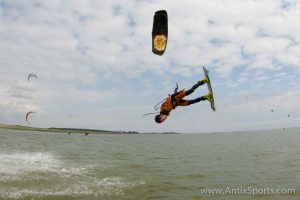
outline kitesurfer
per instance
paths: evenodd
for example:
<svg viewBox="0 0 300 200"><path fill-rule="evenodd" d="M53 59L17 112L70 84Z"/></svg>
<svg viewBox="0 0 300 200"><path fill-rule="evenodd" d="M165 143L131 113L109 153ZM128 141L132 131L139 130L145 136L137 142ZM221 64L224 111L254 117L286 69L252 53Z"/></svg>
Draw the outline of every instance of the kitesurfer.
<svg viewBox="0 0 300 200"><path fill-rule="evenodd" d="M182 99L185 97L189 95L195 91L195 89L204 84L208 82L208 78L204 78L204 79L197 82L191 89L187 90L183 89L178 92L178 85L175 89L174 93L166 98L165 102L161 104L160 110L160 114L159 114L155 116L155 120L158 124L166 120L172 110L173 109L174 109L178 106L186 106L206 100L210 102L212 101L212 96L210 93L208 94L192 100L188 100Z"/></svg>

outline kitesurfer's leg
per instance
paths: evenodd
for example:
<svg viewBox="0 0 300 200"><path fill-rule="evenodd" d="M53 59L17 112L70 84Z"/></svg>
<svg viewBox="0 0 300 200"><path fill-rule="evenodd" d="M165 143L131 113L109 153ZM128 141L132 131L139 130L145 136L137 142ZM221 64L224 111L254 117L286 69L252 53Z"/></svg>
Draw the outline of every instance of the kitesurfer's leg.
<svg viewBox="0 0 300 200"><path fill-rule="evenodd" d="M208 80L205 76L205 78L199 81L193 86L192 87L192 88L186 91L186 95L188 95L194 92L196 88L197 88L202 85L208 82Z"/></svg>
<svg viewBox="0 0 300 200"><path fill-rule="evenodd" d="M205 95L201 97L191 100L185 100L183 99L179 101L179 105L177 106L187 106L192 104L197 103L201 101L208 100L206 101L211 101L212 99L212 95L210 94L206 94L208 95Z"/></svg>

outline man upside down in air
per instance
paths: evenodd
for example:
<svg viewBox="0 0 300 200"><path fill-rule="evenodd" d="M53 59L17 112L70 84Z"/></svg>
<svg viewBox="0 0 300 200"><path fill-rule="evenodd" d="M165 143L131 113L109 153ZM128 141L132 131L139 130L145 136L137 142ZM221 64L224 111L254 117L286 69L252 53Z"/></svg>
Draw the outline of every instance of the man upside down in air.
<svg viewBox="0 0 300 200"><path fill-rule="evenodd" d="M168 96L163 104L161 105L160 110L160 114L159 114L155 116L155 120L157 123L161 123L165 121L169 115L172 110L173 109L174 109L178 106L186 106L206 100L210 102L212 101L212 96L210 93L201 97L192 100L188 100L182 99L185 97L189 95L195 91L195 89L204 84L208 82L208 81L207 77L202 80L197 82L191 89L187 90L183 89L178 92L177 91L178 87L175 88L174 94Z"/></svg>

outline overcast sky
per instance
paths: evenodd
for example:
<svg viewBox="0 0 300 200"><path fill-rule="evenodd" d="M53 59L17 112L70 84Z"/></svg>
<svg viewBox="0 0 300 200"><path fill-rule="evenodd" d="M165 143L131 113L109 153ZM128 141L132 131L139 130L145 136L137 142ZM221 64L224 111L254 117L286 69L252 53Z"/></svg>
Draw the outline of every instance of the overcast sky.
<svg viewBox="0 0 300 200"><path fill-rule="evenodd" d="M131 0L126 1L120 0L86 0L10 1L0 0L0 123L25 125L25 114L30 111L36 111L30 117L31 124L38 127L66 127L117 130L132 130L144 132L158 132L169 131L186 132L227 131L291 127L300 125L300 28L298 20L300 19L300 0L212 0L208 1L190 0L181 1ZM144 113L153 112L153 106L173 91L177 81L180 88L188 89L199 80L203 78L202 66L206 66L209 70L214 91L217 111L213 113L207 101L187 107L177 107L164 124L157 124L153 121L154 116L142 117ZM163 9L168 12L169 28L168 46L163 56L158 56L152 53L151 36L154 12ZM203 86L190 96L189 100L207 94L207 87ZM27 76L31 73L37 73L38 79L33 78L28 83Z"/></svg>

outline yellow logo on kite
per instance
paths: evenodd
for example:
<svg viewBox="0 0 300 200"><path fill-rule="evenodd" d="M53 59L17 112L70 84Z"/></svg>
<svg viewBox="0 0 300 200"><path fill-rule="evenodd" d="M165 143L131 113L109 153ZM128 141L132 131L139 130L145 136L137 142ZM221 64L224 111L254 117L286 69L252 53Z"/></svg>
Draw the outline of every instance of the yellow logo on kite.
<svg viewBox="0 0 300 200"><path fill-rule="evenodd" d="M166 43L167 39L165 35L156 35L154 38L154 48L158 51L164 51L166 47Z"/></svg>

